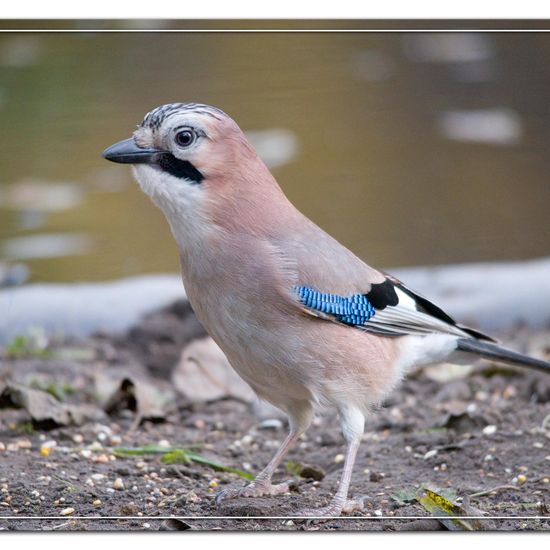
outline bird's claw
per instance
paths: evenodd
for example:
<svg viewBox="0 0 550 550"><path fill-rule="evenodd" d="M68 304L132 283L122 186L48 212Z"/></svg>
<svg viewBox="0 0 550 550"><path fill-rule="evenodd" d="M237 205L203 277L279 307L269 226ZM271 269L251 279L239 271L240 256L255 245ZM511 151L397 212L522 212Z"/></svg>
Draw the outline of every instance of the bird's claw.
<svg viewBox="0 0 550 550"><path fill-rule="evenodd" d="M292 479L279 484L274 485L269 481L262 481L256 480L242 487L230 487L221 491L216 495L215 500L216 505L218 506L225 500L242 497L258 497L267 495L272 496L288 493L290 489L295 483Z"/></svg>
<svg viewBox="0 0 550 550"><path fill-rule="evenodd" d="M298 517L320 518L333 517L339 517L342 513L346 514L350 514L354 512L362 512L365 508L365 501L370 497L366 496L363 496L358 498L342 501L335 499L325 507L314 509L309 508L300 510L294 515Z"/></svg>

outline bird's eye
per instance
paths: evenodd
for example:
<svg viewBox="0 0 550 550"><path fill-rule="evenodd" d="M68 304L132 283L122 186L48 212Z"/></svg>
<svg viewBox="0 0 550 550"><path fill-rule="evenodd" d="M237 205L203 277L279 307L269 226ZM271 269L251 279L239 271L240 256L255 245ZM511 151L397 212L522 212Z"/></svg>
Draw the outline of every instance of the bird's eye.
<svg viewBox="0 0 550 550"><path fill-rule="evenodd" d="M178 145L182 147L187 147L193 143L196 139L196 135L194 131L190 129L186 129L178 132L175 136L175 140Z"/></svg>

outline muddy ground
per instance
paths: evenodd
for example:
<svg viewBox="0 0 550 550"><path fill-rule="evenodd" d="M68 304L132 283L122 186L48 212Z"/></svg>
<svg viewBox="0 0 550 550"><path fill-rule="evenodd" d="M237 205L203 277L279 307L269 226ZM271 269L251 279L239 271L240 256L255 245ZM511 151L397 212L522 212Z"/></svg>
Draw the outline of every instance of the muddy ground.
<svg viewBox="0 0 550 550"><path fill-rule="evenodd" d="M33 421L27 409L15 407L6 389L0 401L0 530L368 530L432 530L470 527L493 530L547 530L550 526L550 376L532 371L497 367L488 363L464 370L458 379L441 367L444 380L435 381L433 371L414 372L369 420L352 479L351 496L365 496L365 510L340 519L310 520L291 518L300 508L325 506L337 486L345 449L336 418L330 414L321 414L276 474L275 482L293 477L297 483L287 496L230 500L216 508L213 497L222 487L246 482L239 475L196 462L178 463L183 448L209 461L248 472L257 472L268 462L286 432L285 419L258 417L249 403L232 397L197 403L179 394L161 413L145 408L143 421L137 425L136 387L120 387L102 412L96 381L97 373L125 373L126 381L144 376L161 391L171 391L170 374L184 344L204 334L186 305L181 302L149 317L126 334L96 336L85 341L44 338L40 345L19 340L3 351L0 372L1 383L31 386L74 406L88 405L89 419L78 425L62 425L51 420ZM487 519L458 526L434 519L419 500L427 486L475 515L485 514ZM503 337L525 351L549 356L550 332L534 333L519 329ZM129 449L141 448L140 454L125 457ZM143 447L154 445L155 454L143 452Z"/></svg>

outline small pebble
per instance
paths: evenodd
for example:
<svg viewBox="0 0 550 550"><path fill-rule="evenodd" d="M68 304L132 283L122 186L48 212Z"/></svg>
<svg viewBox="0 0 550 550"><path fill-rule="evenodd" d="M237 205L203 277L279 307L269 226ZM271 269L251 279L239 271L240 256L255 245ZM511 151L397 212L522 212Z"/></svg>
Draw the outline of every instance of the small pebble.
<svg viewBox="0 0 550 550"><path fill-rule="evenodd" d="M194 503L200 501L200 497L192 490L191 490L186 494L185 498L185 502L188 503Z"/></svg>
<svg viewBox="0 0 550 550"><path fill-rule="evenodd" d="M195 428L200 429L204 429L206 425L205 421L202 419L196 419L193 424L194 424Z"/></svg>
<svg viewBox="0 0 550 550"><path fill-rule="evenodd" d="M122 439L120 436L116 435L112 435L110 438L110 444L113 446L117 446L121 444L122 440Z"/></svg>
<svg viewBox="0 0 550 550"><path fill-rule="evenodd" d="M423 457L424 460L428 460L428 459L432 458L438 454L438 450L436 449L432 449L424 454Z"/></svg>
<svg viewBox="0 0 550 550"><path fill-rule="evenodd" d="M374 513L375 516L379 516L379 517L383 515L383 511L379 509L377 510L375 510Z"/></svg>
<svg viewBox="0 0 550 550"><path fill-rule="evenodd" d="M533 447L537 448L539 449L544 448L544 444L541 442L536 441L536 442L533 443Z"/></svg>
<svg viewBox="0 0 550 550"><path fill-rule="evenodd" d="M550 483L550 478L548 477L544 477L542 480L543 483L546 484Z"/></svg>
<svg viewBox="0 0 550 550"><path fill-rule="evenodd" d="M88 449L83 449L80 451L80 455L84 458L89 459L92 455L92 451Z"/></svg>
<svg viewBox="0 0 550 550"><path fill-rule="evenodd" d="M270 429L275 430L282 429L283 427L283 423L281 420L277 419L267 419L263 421L258 425L258 428L264 430L268 430Z"/></svg>
<svg viewBox="0 0 550 550"><path fill-rule="evenodd" d="M218 481L216 479L212 479L209 483L209 487L214 488L218 487Z"/></svg>
<svg viewBox="0 0 550 550"><path fill-rule="evenodd" d="M253 442L253 437L249 434L246 435L241 438L241 442L243 445L247 445Z"/></svg>
<svg viewBox="0 0 550 550"><path fill-rule="evenodd" d="M520 485L524 484L527 480L526 476L523 474L521 474L517 476L517 481Z"/></svg>
<svg viewBox="0 0 550 550"><path fill-rule="evenodd" d="M334 458L334 463L338 464L344 461L345 459L345 455L343 454L337 454Z"/></svg>
<svg viewBox="0 0 550 550"><path fill-rule="evenodd" d="M170 448L171 446L170 442L167 440L163 439L158 442L158 446L165 448Z"/></svg>
<svg viewBox="0 0 550 550"><path fill-rule="evenodd" d="M32 442L29 440L20 440L16 442L18 449L31 449L32 447Z"/></svg>
<svg viewBox="0 0 550 550"><path fill-rule="evenodd" d="M79 444L83 443L84 439L84 437L80 434L74 434L72 437L73 442Z"/></svg>
<svg viewBox="0 0 550 550"><path fill-rule="evenodd" d="M150 523L146 522L144 523L143 524L143 528L148 529L151 527Z"/></svg>
<svg viewBox="0 0 550 550"><path fill-rule="evenodd" d="M103 454L101 454L94 458L94 462L103 464L109 462L109 458L107 455Z"/></svg>
<svg viewBox="0 0 550 550"><path fill-rule="evenodd" d="M106 476L103 474L99 473L95 473L90 476L94 481L99 481L103 480Z"/></svg>
<svg viewBox="0 0 550 550"><path fill-rule="evenodd" d="M94 431L97 433L104 433L108 435L112 435L112 430L110 426L107 425L97 424L94 427Z"/></svg>
<svg viewBox="0 0 550 550"><path fill-rule="evenodd" d="M147 466L146 462L140 461L136 463L136 467L141 470L142 470L147 467Z"/></svg>
<svg viewBox="0 0 550 550"><path fill-rule="evenodd" d="M92 503L93 506L96 507L100 507L102 505L102 501L99 499L95 499Z"/></svg>
<svg viewBox="0 0 550 550"><path fill-rule="evenodd" d="M371 471L369 475L369 480L372 482L380 482L385 476L385 474L381 472L373 472Z"/></svg>
<svg viewBox="0 0 550 550"><path fill-rule="evenodd" d="M113 483L113 488L116 490L123 490L124 488L124 484L121 478L116 478L114 482Z"/></svg>
<svg viewBox="0 0 550 550"><path fill-rule="evenodd" d="M6 447L4 443L2 442L0 442L0 452L2 452L6 450Z"/></svg>
<svg viewBox="0 0 550 550"><path fill-rule="evenodd" d="M48 457L56 446L57 446L57 442L53 440L50 440L45 442L41 444L40 449L39 451L41 456L46 457Z"/></svg>
<svg viewBox="0 0 550 550"><path fill-rule="evenodd" d="M65 516L73 514L75 511L75 509L71 507L67 507L60 511L60 515Z"/></svg>
<svg viewBox="0 0 550 550"><path fill-rule="evenodd" d="M497 427L494 425L487 425L484 429L483 427L482 433L485 435L492 435L497 432Z"/></svg>

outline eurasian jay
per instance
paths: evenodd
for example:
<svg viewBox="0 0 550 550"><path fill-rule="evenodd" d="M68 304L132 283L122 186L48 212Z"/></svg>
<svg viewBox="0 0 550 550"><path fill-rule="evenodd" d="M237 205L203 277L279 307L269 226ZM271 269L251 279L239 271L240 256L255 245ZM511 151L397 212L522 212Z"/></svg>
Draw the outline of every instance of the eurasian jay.
<svg viewBox="0 0 550 550"><path fill-rule="evenodd" d="M270 479L290 447L309 426L316 406L329 406L338 412L347 448L343 471L337 492L328 506L317 510L305 510L299 515L334 516L353 508L355 502L347 500L352 469L364 429L365 418L374 405L381 403L411 368L442 362L470 362L473 354L504 362L518 364L550 372L550 364L497 346L492 338L459 324L438 307L390 275L369 266L297 210L288 199L235 122L220 109L197 103L177 103L160 106L147 114L131 138L109 147L102 155L110 161L133 164L133 172L142 189L164 213L179 248L183 281L187 296L199 320L239 374L260 397L287 413L291 431L265 469L247 486L222 490L216 501L239 496L276 495L288 491L289 483L274 485Z"/></svg>

